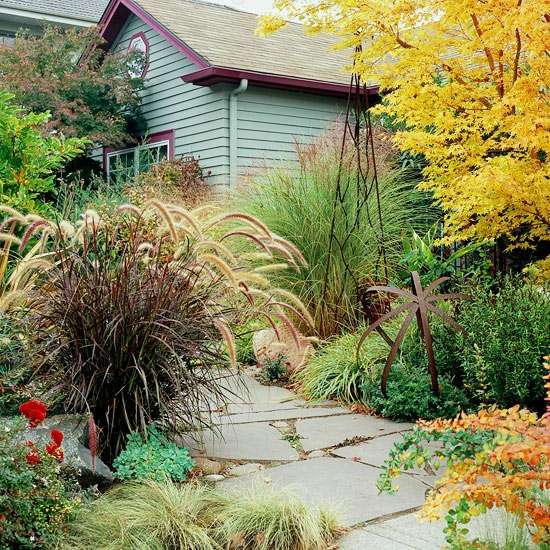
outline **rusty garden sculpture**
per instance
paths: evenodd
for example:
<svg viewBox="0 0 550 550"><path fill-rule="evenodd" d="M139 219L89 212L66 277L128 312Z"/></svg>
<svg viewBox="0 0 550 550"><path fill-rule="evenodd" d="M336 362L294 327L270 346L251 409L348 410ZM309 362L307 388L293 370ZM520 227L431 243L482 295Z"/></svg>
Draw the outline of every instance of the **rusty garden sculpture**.
<svg viewBox="0 0 550 550"><path fill-rule="evenodd" d="M415 271L411 273L412 285L412 290L410 291L389 286L373 286L368 289L369 292L384 292L404 298L406 302L387 312L369 326L360 339L357 349L359 351L368 336L376 329L391 347L382 375L381 388L383 395L387 397L387 380L393 362L408 330L415 317L428 355L428 367L431 379L431 386L434 393L439 394L438 375L436 366L428 314L430 312L438 316L450 326L461 333L466 334L465 330L455 321L435 304L437 301L463 299L467 296L459 293L439 294L434 294L435 289L450 278L448 277L441 277L429 284L426 288L422 288L419 273ZM382 324L406 312L406 315L394 340L383 330Z"/></svg>

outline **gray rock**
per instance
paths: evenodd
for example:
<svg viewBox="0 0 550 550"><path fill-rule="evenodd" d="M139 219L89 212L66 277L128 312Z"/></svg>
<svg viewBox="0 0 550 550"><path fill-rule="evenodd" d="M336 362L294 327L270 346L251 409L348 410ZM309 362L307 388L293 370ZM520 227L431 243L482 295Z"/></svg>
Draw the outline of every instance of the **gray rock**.
<svg viewBox="0 0 550 550"><path fill-rule="evenodd" d="M233 467L228 471L229 475L236 477L240 477L246 475L258 472L264 468L263 465L256 463L245 463L247 464L238 465Z"/></svg>
<svg viewBox="0 0 550 550"><path fill-rule="evenodd" d="M256 461L290 461L300 459L297 453L287 441L282 440L280 432L267 423L255 423L251 424L221 425L217 431L209 431L196 435L194 440L188 435L175 437L177 444L188 448L193 456L206 456L213 459L220 459Z"/></svg>
<svg viewBox="0 0 550 550"><path fill-rule="evenodd" d="M308 451L332 447L343 443L348 440L358 437L370 438L411 429L412 425L407 423L398 423L385 419L364 415L354 414L350 415L336 416L318 419L312 418L296 421L296 432L303 438L302 443L304 451Z"/></svg>
<svg viewBox="0 0 550 550"><path fill-rule="evenodd" d="M211 482L219 482L224 480L225 478L225 476L218 474L211 474L204 477L204 480Z"/></svg>
<svg viewBox="0 0 550 550"><path fill-rule="evenodd" d="M63 465L75 471L81 485L85 487L97 484L102 488L108 486L113 480L113 474L107 465L97 457L95 457L95 467L92 463L92 456L90 450L85 446L86 440L88 417L78 415L57 415L49 417L38 427L26 429L19 434L20 441L33 441L39 448L44 446L51 440L50 433L52 429L59 429L64 435L62 446L64 453Z"/></svg>
<svg viewBox="0 0 550 550"><path fill-rule="evenodd" d="M239 478L229 479L223 482L223 486L239 488L267 483L276 488L288 488L311 505L329 505L339 512L343 525L350 526L390 514L412 510L423 504L428 487L413 476L404 476L399 479L399 492L397 496L385 494L379 495L376 485L376 481L380 473L380 469L359 463L335 458L325 457L296 462L279 466Z"/></svg>

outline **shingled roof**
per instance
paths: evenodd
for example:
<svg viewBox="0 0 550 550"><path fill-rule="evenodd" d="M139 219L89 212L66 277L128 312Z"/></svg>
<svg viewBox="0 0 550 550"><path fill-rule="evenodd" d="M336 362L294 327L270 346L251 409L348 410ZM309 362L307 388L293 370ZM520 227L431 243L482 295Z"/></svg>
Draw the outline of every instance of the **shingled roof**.
<svg viewBox="0 0 550 550"><path fill-rule="evenodd" d="M131 13L141 18L193 61L199 70L181 77L186 81L198 85L210 86L218 82L237 81L244 78L261 85L340 95L348 93L350 77L345 68L350 65L353 56L351 51L339 51L333 48L338 39L327 35L306 36L301 25L290 23L274 35L261 37L255 35L258 19L258 15L201 0L112 0L100 22L103 35L108 44L114 41L124 22ZM368 92L376 94L376 86L372 86Z"/></svg>
<svg viewBox="0 0 550 550"><path fill-rule="evenodd" d="M92 22L98 22L100 19L108 3L108 0L0 0L0 7L10 8L24 11L47 15L51 15Z"/></svg>
<svg viewBox="0 0 550 550"><path fill-rule="evenodd" d="M339 83L349 83L349 77L343 68L350 63L350 53L331 50L335 42L334 38L324 35L306 36L301 25L291 24L270 37L259 37L254 34L258 15L237 10L226 6L188 0L135 0L140 6L187 44L211 65L216 66Z"/></svg>

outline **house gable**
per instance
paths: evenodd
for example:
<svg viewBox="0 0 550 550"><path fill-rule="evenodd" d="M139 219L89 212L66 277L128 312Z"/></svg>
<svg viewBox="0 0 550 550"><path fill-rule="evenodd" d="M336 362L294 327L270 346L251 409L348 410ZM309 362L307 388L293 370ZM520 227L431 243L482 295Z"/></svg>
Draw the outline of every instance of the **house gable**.
<svg viewBox="0 0 550 550"><path fill-rule="evenodd" d="M222 87L215 89L184 83L181 76L197 70L197 65L145 21L133 14L129 14L118 34L112 41L111 50L115 52L127 52L132 38L143 35L148 45L148 60L141 109L146 127L142 129L142 134L153 135L173 131L173 154L176 158L192 156L198 159L210 182L214 184L227 182L229 165L228 134L228 92Z"/></svg>
<svg viewBox="0 0 550 550"><path fill-rule="evenodd" d="M345 84L307 81L279 75L272 75L276 80L266 81L266 74L239 71L206 81L195 82L195 76L216 67L209 66L207 61L142 9L132 0L112 0L102 20L102 32L112 51L126 52L131 42L138 38L148 45L148 67L145 77L145 88L142 94L142 112L147 129L143 128L142 134L152 136L171 134L173 146L169 154L176 158L191 156L198 159L210 184L227 186L260 169L277 165L297 165L296 144L309 144L345 114L348 88Z"/></svg>

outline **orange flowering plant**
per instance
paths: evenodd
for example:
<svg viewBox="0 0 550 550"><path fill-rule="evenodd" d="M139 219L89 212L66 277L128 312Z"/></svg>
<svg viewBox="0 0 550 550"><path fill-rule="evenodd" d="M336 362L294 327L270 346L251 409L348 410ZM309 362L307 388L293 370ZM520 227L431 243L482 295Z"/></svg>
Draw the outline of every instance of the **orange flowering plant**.
<svg viewBox="0 0 550 550"><path fill-rule="evenodd" d="M493 508L501 508L517 517L520 525L527 528L535 544L540 548L550 548L550 356L545 364L549 373L546 377L547 411L542 417L518 406L503 410L493 407L474 414L462 414L453 420L419 421L417 426L395 445L385 463L383 472L378 481L378 489L387 492L395 492L393 481L402 471L427 464L437 471L445 460L447 467L428 496L420 514L421 519L438 520L445 514L447 541L452 548L485 548L479 540L467 541L468 530L463 527L473 517L478 516Z"/></svg>

